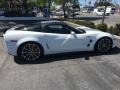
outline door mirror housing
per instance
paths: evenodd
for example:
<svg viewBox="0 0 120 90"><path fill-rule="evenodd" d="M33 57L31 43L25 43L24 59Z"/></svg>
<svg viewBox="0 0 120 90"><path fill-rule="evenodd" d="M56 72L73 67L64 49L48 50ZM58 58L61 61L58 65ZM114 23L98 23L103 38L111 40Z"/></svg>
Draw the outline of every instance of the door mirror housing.
<svg viewBox="0 0 120 90"><path fill-rule="evenodd" d="M76 36L75 32L71 31L71 35Z"/></svg>

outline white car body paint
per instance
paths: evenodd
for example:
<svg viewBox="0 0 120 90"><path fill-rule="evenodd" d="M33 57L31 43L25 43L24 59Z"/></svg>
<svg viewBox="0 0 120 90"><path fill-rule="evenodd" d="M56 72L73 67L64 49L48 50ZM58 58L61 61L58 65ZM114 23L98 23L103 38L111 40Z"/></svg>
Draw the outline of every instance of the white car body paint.
<svg viewBox="0 0 120 90"><path fill-rule="evenodd" d="M20 45L24 43L29 41L33 41L41 44L44 50L44 53L45 55L59 53L69 52L82 51L92 51L94 50L94 46L97 41L101 38L106 36L111 38L113 41L113 46L111 47L116 47L116 43L115 43L116 41L114 36L108 33L97 30L96 30L86 27L82 26L84 27L76 27L82 29L86 31L86 33L80 34L74 34L76 35L68 34L61 34L49 33L39 32L29 31L25 31L13 30L16 28L13 28L9 30L4 34L4 38L6 46L6 48L9 54L14 55L12 56L17 56L17 50ZM92 42L89 41L92 40ZM89 47L88 45L89 43Z"/></svg>

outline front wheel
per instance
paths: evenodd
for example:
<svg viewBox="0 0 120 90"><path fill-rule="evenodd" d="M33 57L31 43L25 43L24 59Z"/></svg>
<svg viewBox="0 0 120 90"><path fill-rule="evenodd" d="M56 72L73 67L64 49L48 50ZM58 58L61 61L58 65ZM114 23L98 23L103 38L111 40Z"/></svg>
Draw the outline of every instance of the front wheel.
<svg viewBox="0 0 120 90"><path fill-rule="evenodd" d="M112 40L110 38L106 37L103 38L99 39L101 40L98 40L95 46L95 51L102 53L108 52L112 47Z"/></svg>
<svg viewBox="0 0 120 90"><path fill-rule="evenodd" d="M42 55L43 52L40 45L36 43L32 42L27 42L29 43L26 43L20 46L18 50L18 55L17 55L20 60L28 61L29 62L33 61L37 61Z"/></svg>

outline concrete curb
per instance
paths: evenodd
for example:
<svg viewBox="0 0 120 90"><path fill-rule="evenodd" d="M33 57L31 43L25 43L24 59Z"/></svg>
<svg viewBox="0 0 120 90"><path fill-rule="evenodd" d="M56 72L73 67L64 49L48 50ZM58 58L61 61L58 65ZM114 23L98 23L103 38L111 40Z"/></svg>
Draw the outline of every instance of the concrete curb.
<svg viewBox="0 0 120 90"><path fill-rule="evenodd" d="M46 20L51 18L49 18L37 17L6 17L2 16L1 18L0 16L0 20L5 21L20 21L24 20L25 21L26 20L28 21L31 20L29 21L33 20L37 20L35 21L40 20Z"/></svg>

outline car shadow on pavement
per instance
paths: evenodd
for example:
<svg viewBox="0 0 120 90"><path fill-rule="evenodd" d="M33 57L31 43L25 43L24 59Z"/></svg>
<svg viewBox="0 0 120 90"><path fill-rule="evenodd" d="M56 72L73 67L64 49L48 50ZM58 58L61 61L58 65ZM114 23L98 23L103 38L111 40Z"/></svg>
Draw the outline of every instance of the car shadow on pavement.
<svg viewBox="0 0 120 90"><path fill-rule="evenodd" d="M26 61L20 60L16 57L14 57L14 61L18 64L24 64L22 65L27 64L41 64L50 63L55 61L59 61L73 59L85 58L85 60L90 60L90 57L98 56L107 55L112 55L119 54L120 52L120 48L115 48L106 53L102 53L90 52L76 52L72 53L74 52L70 53L64 53L60 54L48 55L41 58L40 60L32 62L28 62Z"/></svg>

